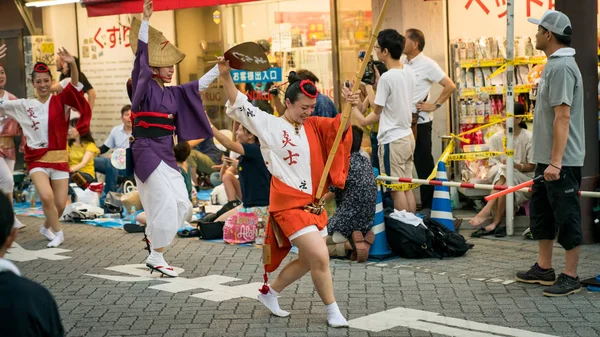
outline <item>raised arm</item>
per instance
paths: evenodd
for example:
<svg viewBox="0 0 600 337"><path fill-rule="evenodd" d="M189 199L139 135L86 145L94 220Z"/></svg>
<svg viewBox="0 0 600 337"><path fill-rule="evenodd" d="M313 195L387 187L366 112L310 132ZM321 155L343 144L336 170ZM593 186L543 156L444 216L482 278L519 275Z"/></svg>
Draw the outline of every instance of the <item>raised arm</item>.
<svg viewBox="0 0 600 337"><path fill-rule="evenodd" d="M215 65L212 69L201 77L198 81L198 85L199 91L203 91L207 89L210 85L213 82L218 78L219 74L219 70L218 65Z"/></svg>
<svg viewBox="0 0 600 337"><path fill-rule="evenodd" d="M245 155L244 149L242 145L238 142L235 142L231 139L225 135L221 133L218 129L211 124L211 127L215 138L226 148L231 151L233 151L240 154L241 155Z"/></svg>
<svg viewBox="0 0 600 337"><path fill-rule="evenodd" d="M148 50L149 20L153 11L153 1L145 0L144 5L141 25L138 36L138 43L132 76L132 106L137 112L141 103L146 97L148 91L147 89L152 79L152 71L149 65Z"/></svg>
<svg viewBox="0 0 600 337"><path fill-rule="evenodd" d="M253 134L257 136L262 142L268 143L266 135L271 131L269 125L276 122L278 117L272 115L255 107L248 101L247 97L238 90L234 83L230 73L231 70L229 62L220 57L218 63L220 75L223 81L223 85L225 90L227 99L226 108L226 112L229 117L239 122Z"/></svg>

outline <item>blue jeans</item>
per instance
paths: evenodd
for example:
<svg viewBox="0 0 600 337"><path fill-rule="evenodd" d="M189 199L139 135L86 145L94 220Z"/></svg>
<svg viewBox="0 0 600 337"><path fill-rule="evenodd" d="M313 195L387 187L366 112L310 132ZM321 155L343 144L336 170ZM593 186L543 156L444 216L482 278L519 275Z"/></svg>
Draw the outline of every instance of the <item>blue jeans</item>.
<svg viewBox="0 0 600 337"><path fill-rule="evenodd" d="M101 173L105 175L105 184L102 197L105 197L107 193L112 191L116 191L117 185L116 187L118 176L126 176L126 170L119 170L114 167L111 163L110 159L105 157L95 157L94 160L95 171Z"/></svg>

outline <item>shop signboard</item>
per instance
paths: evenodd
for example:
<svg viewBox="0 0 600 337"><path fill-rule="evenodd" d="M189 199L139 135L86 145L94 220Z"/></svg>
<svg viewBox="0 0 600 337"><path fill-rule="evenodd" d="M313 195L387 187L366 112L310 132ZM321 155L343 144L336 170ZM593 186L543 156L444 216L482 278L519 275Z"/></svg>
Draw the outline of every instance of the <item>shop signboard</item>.
<svg viewBox="0 0 600 337"><path fill-rule="evenodd" d="M234 83L249 83L272 82L281 82L283 77L282 74L282 69L278 67L275 67L263 72L255 71L233 70L232 69L231 73Z"/></svg>

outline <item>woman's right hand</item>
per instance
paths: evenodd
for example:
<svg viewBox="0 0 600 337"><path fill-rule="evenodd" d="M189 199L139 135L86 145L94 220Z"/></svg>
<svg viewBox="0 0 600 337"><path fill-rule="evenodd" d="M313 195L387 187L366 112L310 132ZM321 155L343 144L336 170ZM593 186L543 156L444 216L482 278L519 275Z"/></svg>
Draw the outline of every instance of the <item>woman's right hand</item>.
<svg viewBox="0 0 600 337"><path fill-rule="evenodd" d="M0 59L4 58L6 55L7 48L5 44L4 44L0 46Z"/></svg>
<svg viewBox="0 0 600 337"><path fill-rule="evenodd" d="M151 0L144 0L143 13L142 19L145 21L148 21L152 15L153 13L153 1Z"/></svg>

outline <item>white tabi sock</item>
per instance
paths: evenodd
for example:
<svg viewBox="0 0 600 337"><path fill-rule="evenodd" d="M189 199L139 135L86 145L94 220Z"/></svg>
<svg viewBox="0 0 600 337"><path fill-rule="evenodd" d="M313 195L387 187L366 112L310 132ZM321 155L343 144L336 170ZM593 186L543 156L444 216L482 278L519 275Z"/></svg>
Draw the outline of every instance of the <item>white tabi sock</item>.
<svg viewBox="0 0 600 337"><path fill-rule="evenodd" d="M278 293L270 287L269 293L265 294L260 293L257 299L270 310L273 315L281 317L286 317L290 315L290 313L281 309L278 302Z"/></svg>
<svg viewBox="0 0 600 337"><path fill-rule="evenodd" d="M49 229L51 228L46 228L42 225L40 228L40 232L48 241L52 241L55 237L55 234Z"/></svg>
<svg viewBox="0 0 600 337"><path fill-rule="evenodd" d="M334 302L326 306L327 310L328 323L330 326L335 328L348 327L348 323L347 321L343 316L338 307L337 302Z"/></svg>
<svg viewBox="0 0 600 337"><path fill-rule="evenodd" d="M64 235L62 230L57 232L56 232L54 237L52 241L47 244L47 247L53 248L51 247L57 247L64 242Z"/></svg>

